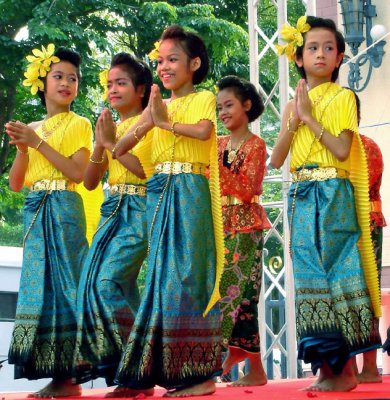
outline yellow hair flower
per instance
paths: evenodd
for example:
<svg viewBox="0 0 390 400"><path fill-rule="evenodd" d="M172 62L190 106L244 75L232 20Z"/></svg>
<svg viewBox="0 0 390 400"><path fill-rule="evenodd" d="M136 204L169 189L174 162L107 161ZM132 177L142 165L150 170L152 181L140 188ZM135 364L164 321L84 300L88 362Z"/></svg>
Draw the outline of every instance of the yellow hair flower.
<svg viewBox="0 0 390 400"><path fill-rule="evenodd" d="M23 86L27 86L25 87L31 86L30 90L32 95L35 95L38 91L38 89L42 90L43 92L44 86L43 82L39 79L39 75L36 69L29 69L23 74L26 78L23 82Z"/></svg>
<svg viewBox="0 0 390 400"><path fill-rule="evenodd" d="M104 93L102 96L102 100L106 100L107 99L108 91L108 75L109 71L108 70L104 70L99 73L99 78L100 84L103 88L104 89Z"/></svg>
<svg viewBox="0 0 390 400"><path fill-rule="evenodd" d="M46 77L47 73L50 69L51 64L60 62L60 59L56 56L54 56L55 48L54 44L50 43L47 47L47 50L43 45L42 50L36 49L32 50L33 55L26 56L26 58L29 62L26 71L23 75L27 78L23 82L23 86L31 86L31 92L34 96L40 88L42 91L44 88L44 83L40 78Z"/></svg>
<svg viewBox="0 0 390 400"><path fill-rule="evenodd" d="M154 43L154 48L148 55L149 59L152 61L157 60L157 59L159 55L160 41L158 41Z"/></svg>
<svg viewBox="0 0 390 400"><path fill-rule="evenodd" d="M55 50L55 45L51 43L47 46L47 50L43 45L42 50L36 49L31 50L33 54L26 57L29 62L35 65L36 68L39 69L39 73L40 77L45 77L48 71L50 71L50 64L55 63L61 62L59 58L53 55Z"/></svg>
<svg viewBox="0 0 390 400"><path fill-rule="evenodd" d="M307 16L302 16L297 20L297 25L298 26L294 27L287 23L283 25L280 32L280 38L287 43L284 45L274 45L278 55L282 55L284 54L288 57L289 61L294 61L295 55L297 48L303 45L303 36L302 34L310 30L311 26L307 22Z"/></svg>

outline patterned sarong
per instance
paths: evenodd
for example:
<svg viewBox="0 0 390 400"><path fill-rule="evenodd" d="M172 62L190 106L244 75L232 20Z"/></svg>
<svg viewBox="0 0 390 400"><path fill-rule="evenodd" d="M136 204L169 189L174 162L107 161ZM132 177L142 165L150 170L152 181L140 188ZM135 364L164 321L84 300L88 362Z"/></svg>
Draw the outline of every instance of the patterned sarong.
<svg viewBox="0 0 390 400"><path fill-rule="evenodd" d="M98 229L95 234L83 268L80 280L77 303L78 327L76 352L75 357L75 373L77 382L84 382L101 377L106 378L107 384L112 386L114 377L138 309L139 303L139 292L136 279L147 251L147 235L145 210L146 204L146 197L137 195L126 195L112 194L106 199L101 208L101 219Z"/></svg>
<svg viewBox="0 0 390 400"><path fill-rule="evenodd" d="M225 258L226 262L220 285L221 298L220 303L220 310L222 314L222 321L221 326L223 347L226 351L229 346L238 347L249 352L260 352L260 345L258 319L258 303L261 286L262 268L263 232L259 230L251 232L225 232L225 243L226 251Z"/></svg>
<svg viewBox="0 0 390 400"><path fill-rule="evenodd" d="M218 307L214 307L205 317L202 316L214 287L216 259L209 190L208 183L204 176L189 173L174 175L156 174L148 181L147 214L150 247L146 277L145 288L138 313L119 367L116 382L122 385L137 389L147 388L159 385L168 389L183 387L199 383L209 379L221 371L219 315Z"/></svg>
<svg viewBox="0 0 390 400"><path fill-rule="evenodd" d="M9 353L9 362L15 365L15 378L37 379L46 377L63 379L71 377L76 336L76 296L79 273L88 249L85 233L86 228L83 205L78 193L66 191L53 191L46 196L44 191L30 192L26 199L24 209L24 218L25 232L29 232L25 242L19 295L15 323Z"/></svg>
<svg viewBox="0 0 390 400"><path fill-rule="evenodd" d="M296 293L297 333L299 343L298 358L311 363L314 374L322 364L322 360L326 360L334 373L340 373L351 356L363 352L380 347L380 339L373 328L375 321L362 267L357 243L360 236L360 230L357 222L352 185L348 179L335 178L322 181L311 181L299 182L291 228L291 253L293 264ZM289 213L291 217L291 206L296 184L290 187L289 200Z"/></svg>

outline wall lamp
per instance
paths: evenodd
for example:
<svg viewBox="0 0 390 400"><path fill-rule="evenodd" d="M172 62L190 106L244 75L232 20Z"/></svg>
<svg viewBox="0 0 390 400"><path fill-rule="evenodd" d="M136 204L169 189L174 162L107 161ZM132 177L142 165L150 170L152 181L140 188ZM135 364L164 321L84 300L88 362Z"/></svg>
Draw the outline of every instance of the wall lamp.
<svg viewBox="0 0 390 400"><path fill-rule="evenodd" d="M350 88L357 92L363 91L367 86L371 77L373 68L380 67L384 53L385 40L381 40L371 47L374 42L382 37L386 34L386 28L382 25L376 25L372 28L372 18L377 16L375 5L371 4L371 0L339 0L345 33L345 39L351 50L353 57L345 57L346 61L350 60L349 65L348 84ZM358 48L365 39L367 51L358 56ZM368 69L364 81L361 75L361 67L368 62ZM363 34L363 25L365 25L365 38Z"/></svg>

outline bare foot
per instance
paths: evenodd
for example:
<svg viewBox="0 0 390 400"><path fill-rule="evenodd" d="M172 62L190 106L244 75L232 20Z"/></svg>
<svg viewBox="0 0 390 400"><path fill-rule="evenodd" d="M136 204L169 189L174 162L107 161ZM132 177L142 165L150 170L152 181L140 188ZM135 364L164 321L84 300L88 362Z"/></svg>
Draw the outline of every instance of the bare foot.
<svg viewBox="0 0 390 400"><path fill-rule="evenodd" d="M246 356L249 361L248 373L244 376L240 378L229 386L233 387L250 386L261 386L267 384L267 377L262 364L261 357L261 353L253 353L245 352Z"/></svg>
<svg viewBox="0 0 390 400"><path fill-rule="evenodd" d="M358 382L361 383L378 383L382 382L382 377L379 373L377 369L376 368L376 372L363 371L359 374L357 376Z"/></svg>
<svg viewBox="0 0 390 400"><path fill-rule="evenodd" d="M229 385L227 385L231 387L252 386L261 386L266 384L267 382L267 378L265 374L263 375L254 374L250 372L248 374Z"/></svg>
<svg viewBox="0 0 390 400"><path fill-rule="evenodd" d="M154 388L142 389L134 389L122 386L117 386L119 387L115 388L113 392L110 392L105 395L105 398L118 398L131 397L135 397L141 394L143 394L146 396L153 396L154 392Z"/></svg>
<svg viewBox="0 0 390 400"><path fill-rule="evenodd" d="M347 392L353 390L357 386L358 382L356 376L346 378L344 375L333 375L335 377L327 379L323 381L311 390L322 392Z"/></svg>
<svg viewBox="0 0 390 400"><path fill-rule="evenodd" d="M58 397L81 396L81 386L72 384L71 379L61 381L57 381L53 380L46 386L42 389L37 392L29 394L27 397L30 398L47 398Z"/></svg>
<svg viewBox="0 0 390 400"><path fill-rule="evenodd" d="M318 385L325 380L333 377L334 375L331 369L327 363L323 361L323 365L320 369L319 375L317 379L314 383L307 387L302 390L310 391L313 390L315 391Z"/></svg>
<svg viewBox="0 0 390 400"><path fill-rule="evenodd" d="M248 355L248 353L243 350L239 348L233 347L229 347L228 353L227 356L222 365L223 370L222 375L226 375L231 369L234 365L246 359Z"/></svg>
<svg viewBox="0 0 390 400"><path fill-rule="evenodd" d="M377 350L372 350L367 352L363 353L363 367L361 373L356 375L359 383L375 383L382 382L382 378L378 370L376 362Z"/></svg>
<svg viewBox="0 0 390 400"><path fill-rule="evenodd" d="M202 383L191 386L188 387L183 389L171 391L164 394L164 397L185 397L196 396L209 395L215 392L216 389L215 384L212 380L209 380Z"/></svg>

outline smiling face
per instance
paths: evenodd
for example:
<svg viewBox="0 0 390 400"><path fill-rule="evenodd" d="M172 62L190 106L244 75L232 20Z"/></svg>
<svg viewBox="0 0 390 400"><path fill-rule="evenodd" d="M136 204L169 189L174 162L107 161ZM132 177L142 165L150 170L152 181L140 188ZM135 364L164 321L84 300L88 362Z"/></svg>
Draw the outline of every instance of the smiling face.
<svg viewBox="0 0 390 400"><path fill-rule="evenodd" d="M183 49L178 43L177 41L170 39L162 40L159 50L159 54L157 62L157 73L165 88L170 90L173 92L182 92L185 94L192 91L193 87L193 75L200 65L200 61L199 57L192 59L189 58Z"/></svg>
<svg viewBox="0 0 390 400"><path fill-rule="evenodd" d="M133 112L137 113L142 111L142 100L144 93L144 87L141 85L135 88L132 80L127 70L118 65L110 69L108 76L108 83L107 87L108 91L108 99L112 107L122 114Z"/></svg>
<svg viewBox="0 0 390 400"><path fill-rule="evenodd" d="M313 79L319 82L318 83L331 81L332 74L335 69L339 67L344 55L338 52L335 34L328 29L322 28L313 28L305 34L305 42L303 50L302 57L296 59L296 63L299 67L303 67L305 71L308 80Z"/></svg>
<svg viewBox="0 0 390 400"><path fill-rule="evenodd" d="M223 124L229 131L233 132L235 131L244 125L247 126L248 124L248 117L247 112L250 108L251 104L250 100L247 100L243 103L235 94L234 90L226 88L218 92L217 99L217 104L218 116Z"/></svg>
<svg viewBox="0 0 390 400"><path fill-rule="evenodd" d="M45 101L48 106L50 103L62 106L66 106L70 105L77 95L78 89L78 70L74 65L67 61L61 61L51 65L51 69L48 73L46 79L44 96L45 94Z"/></svg>

